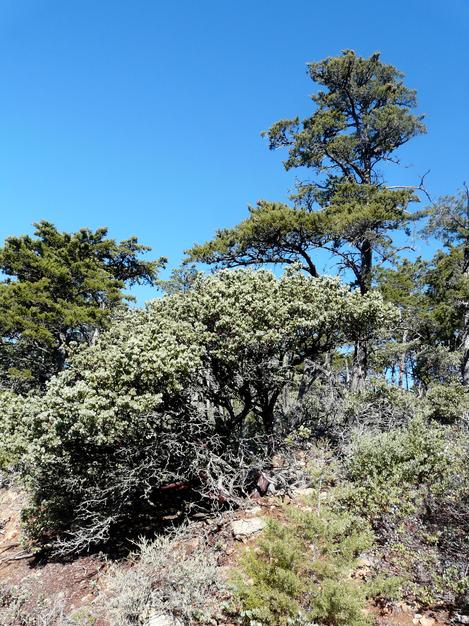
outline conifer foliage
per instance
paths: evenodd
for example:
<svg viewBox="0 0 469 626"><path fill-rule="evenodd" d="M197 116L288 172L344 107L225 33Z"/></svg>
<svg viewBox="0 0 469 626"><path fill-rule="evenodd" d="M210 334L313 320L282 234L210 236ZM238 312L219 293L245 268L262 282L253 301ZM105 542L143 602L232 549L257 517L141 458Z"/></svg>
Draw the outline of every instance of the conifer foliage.
<svg viewBox="0 0 469 626"><path fill-rule="evenodd" d="M34 236L9 237L0 251L0 268L5 278L0 284L1 379L4 385L22 389L42 385L54 374L64 369L72 345L93 343L101 330L109 325L113 313L130 298L124 294L124 287L134 284L154 283L157 271L164 263L164 259L144 261L139 258L140 253L150 250L133 238L120 242L107 238L107 229L103 228L93 231L84 228L75 233L60 232L53 224L44 221L35 225Z"/></svg>

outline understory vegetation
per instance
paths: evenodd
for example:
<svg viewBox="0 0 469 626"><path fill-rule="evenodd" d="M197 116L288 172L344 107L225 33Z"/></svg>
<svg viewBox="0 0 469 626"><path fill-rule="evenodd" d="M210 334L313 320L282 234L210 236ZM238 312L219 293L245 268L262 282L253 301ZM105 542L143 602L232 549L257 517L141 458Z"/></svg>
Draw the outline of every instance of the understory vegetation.
<svg viewBox="0 0 469 626"><path fill-rule="evenodd" d="M107 230L61 233L50 223L40 222L34 236L10 237L0 251L0 328L0 481L14 484L27 495L21 519L27 548L44 560L71 560L97 552L113 560L95 613L65 615L61 606L32 615L20 590L0 587L0 622L6 626L92 624L100 618L115 626L150 624L152 616L173 616L179 624L244 624L248 626L365 626L374 622L372 608L404 601L469 616L469 190L431 201L422 179L413 187L386 186L382 166L396 161L395 150L426 130L421 116L414 113L416 94L403 83L403 75L376 54L367 59L345 50L341 55L308 65L311 78L321 88L312 98L315 109L310 118L277 121L266 133L271 149L287 149L286 168L311 168L317 179L300 182L288 205L261 201L240 225L219 231L211 241L194 246L168 280L157 278L166 259L142 262L139 255L148 250L133 238L119 243L107 238ZM230 556L229 571L222 576L223 546L199 538L189 551L187 529L198 516L220 516L244 509L251 497L269 496L273 509L263 533ZM158 286L164 294L140 308L128 306L124 288L138 282ZM430 258L405 257L403 241L419 223L422 240L433 240ZM316 252L327 253L338 269L336 276L321 275ZM194 262L214 265L216 272L206 273ZM425 209L412 210L418 199L428 201ZM260 266L278 264L279 272Z"/></svg>

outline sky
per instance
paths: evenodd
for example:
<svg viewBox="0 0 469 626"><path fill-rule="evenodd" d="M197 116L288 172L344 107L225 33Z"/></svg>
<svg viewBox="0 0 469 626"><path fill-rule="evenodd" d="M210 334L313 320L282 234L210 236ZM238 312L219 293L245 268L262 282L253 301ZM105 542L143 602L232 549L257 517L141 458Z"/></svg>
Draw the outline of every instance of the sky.
<svg viewBox="0 0 469 626"><path fill-rule="evenodd" d="M234 225L247 215L247 206L261 199L286 201L297 172L285 172L282 164L285 154L270 151L260 133L279 119L312 114L310 95L316 89L306 73L306 64L351 49L364 56L380 50L383 60L405 72L407 85L418 90L419 112L424 113L429 133L413 140L401 150L402 166L388 173L389 184L416 184L428 169L426 184L432 197L455 192L468 177L469 125L467 120L469 95L469 0L359 0L351 1L271 0L0 0L0 238L33 232L32 223L46 218L62 230L108 226L110 236L121 239L134 235L153 249L153 256L168 256L171 268L179 264L187 247L211 238L217 228ZM135 291L141 302L157 294L146 286Z"/></svg>

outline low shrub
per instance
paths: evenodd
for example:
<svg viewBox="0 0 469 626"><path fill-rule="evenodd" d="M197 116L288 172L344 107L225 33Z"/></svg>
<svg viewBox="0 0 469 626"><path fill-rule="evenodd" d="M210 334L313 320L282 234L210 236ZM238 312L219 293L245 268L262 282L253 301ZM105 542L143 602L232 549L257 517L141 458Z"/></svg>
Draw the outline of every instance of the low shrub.
<svg viewBox="0 0 469 626"><path fill-rule="evenodd" d="M53 598L48 602L35 596L31 607L30 597L27 591L2 583L0 587L0 626L95 626L96 618L85 610L80 610L66 613L62 597Z"/></svg>
<svg viewBox="0 0 469 626"><path fill-rule="evenodd" d="M444 424L452 424L461 421L468 421L469 417L469 392L463 385L457 382L443 384L439 384L435 383L431 385L426 395L427 409L427 415L432 419Z"/></svg>
<svg viewBox="0 0 469 626"><path fill-rule="evenodd" d="M160 537L153 541L141 540L138 545L138 550L123 564L113 564L103 582L104 589L103 600L106 614L113 626L126 626L143 623L153 615L170 615L187 624L197 622L208 623L213 616L220 612L221 598L224 592L224 584L219 574L216 561L216 555L200 540L195 547L191 544L190 537L183 529L173 534Z"/></svg>
<svg viewBox="0 0 469 626"><path fill-rule="evenodd" d="M335 510L324 501L320 506L297 508L291 505L285 508L286 521L271 520L255 545L245 551L240 561L240 570L235 579L236 595L239 601L243 623L270 626L305 625L314 623L327 624L331 626L365 626L371 623L364 610L367 597L378 594L383 590L383 586L373 588L360 579L351 576L358 565L357 557L373 545L373 533L361 519L343 510Z"/></svg>
<svg viewBox="0 0 469 626"><path fill-rule="evenodd" d="M421 604L443 604L458 610L466 601L469 579L467 575L467 563L469 559L468 525L469 513L469 469L467 462L469 443L467 434L457 426L451 427L425 421L422 417L413 420L408 426L385 433L365 434L355 439L344 464L346 481L338 500L371 522L379 541L383 572L394 572L406 578L407 592Z"/></svg>
<svg viewBox="0 0 469 626"><path fill-rule="evenodd" d="M288 434L288 439L326 439L336 446L342 447L349 444L352 434L358 429L362 432L368 430L385 431L405 425L422 411L422 404L414 393L402 390L379 380L372 381L365 389L359 392L351 392L346 385L332 377L328 380L317 380L309 385L307 392L298 400L291 403L285 422L287 428L293 429Z"/></svg>
<svg viewBox="0 0 469 626"><path fill-rule="evenodd" d="M450 445L447 432L442 426L429 424L422 418L414 418L408 426L397 428L385 433L361 433L353 439L345 465L345 470L348 486L345 492L345 500L359 513L374 523L378 523L386 514L393 514L396 520L401 516L410 513L429 491L443 490L450 482L452 473L462 460L460 446Z"/></svg>

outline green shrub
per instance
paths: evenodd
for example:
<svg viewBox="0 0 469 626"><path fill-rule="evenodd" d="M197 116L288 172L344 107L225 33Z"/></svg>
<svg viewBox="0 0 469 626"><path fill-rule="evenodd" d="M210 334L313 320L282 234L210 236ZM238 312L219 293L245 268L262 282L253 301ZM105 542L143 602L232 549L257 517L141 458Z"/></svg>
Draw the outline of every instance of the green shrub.
<svg viewBox="0 0 469 626"><path fill-rule="evenodd" d="M449 445L447 433L443 426L429 424L422 418L414 418L408 426L377 434L367 433L355 437L350 449L350 455L346 461L345 466L348 485L344 492L345 499L358 512L373 521L388 513L394 513L396 518L409 513L428 490L444 489L448 482L456 464L460 462L460 450L455 446Z"/></svg>
<svg viewBox="0 0 469 626"><path fill-rule="evenodd" d="M364 611L366 599L379 593L383 587L373 589L361 580L350 576L358 565L357 557L373 545L373 535L363 520L342 510L334 510L326 502L319 507L296 508L291 505L285 508L286 522L271 520L256 544L245 551L240 561L240 568L235 578L236 597L239 601L245 624L262 624L268 626L286 626L290 624L309 624L313 622L333 626L364 626L370 623Z"/></svg>
<svg viewBox="0 0 469 626"><path fill-rule="evenodd" d="M10 391L0 391L0 471L6 471L18 465L23 457L27 448L28 441L33 434L31 430L32 424L31 418L34 412L37 407L35 398L31 397L25 398Z"/></svg>
<svg viewBox="0 0 469 626"><path fill-rule="evenodd" d="M428 405L427 413L430 418L445 424L451 424L463 419L467 419L469 415L469 392L461 383L454 382L445 384L436 384L431 385L426 395L426 401Z"/></svg>
<svg viewBox="0 0 469 626"><path fill-rule="evenodd" d="M393 571L406 579L407 591L422 604L442 603L459 608L468 585L467 566L469 555L469 543L467 539L469 531L469 468L467 464L467 454L469 449L467 433L458 426L450 427L416 418L406 427L379 434L365 434L354 439L350 456L345 462L346 484L341 491L340 501L369 520L380 539L383 573Z"/></svg>
<svg viewBox="0 0 469 626"><path fill-rule="evenodd" d="M139 527L158 520L168 499L163 490L172 483L184 484L189 494L200 494L214 502L218 493L225 498L239 495L254 452L261 460L273 450L277 429L275 409L282 392L291 382L298 364L307 356L312 360L344 341L349 324L358 324L363 316L368 328L372 320L379 326L388 321L391 311L375 293L363 299L333 278L312 279L293 271L277 279L270 271L224 271L196 282L189 292L177 294L150 303L145 310L127 312L90 348L77 352L67 369L49 382L44 396L15 401L12 415L19 426L22 476L32 498L23 518L32 537L51 545L58 536L60 553L87 551L125 534L128 528L140 533ZM259 444L250 435L250 429L258 435ZM12 438L10 448L15 455L16 444ZM246 463L240 467L240 455ZM243 438L248 442L242 449Z"/></svg>

